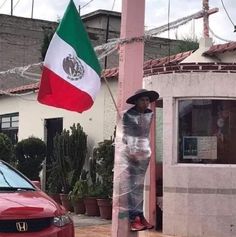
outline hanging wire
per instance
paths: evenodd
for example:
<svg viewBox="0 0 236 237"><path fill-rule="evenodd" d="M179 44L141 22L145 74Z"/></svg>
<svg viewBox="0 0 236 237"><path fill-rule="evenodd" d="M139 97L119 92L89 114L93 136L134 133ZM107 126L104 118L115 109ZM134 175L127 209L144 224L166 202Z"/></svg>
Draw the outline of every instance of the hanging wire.
<svg viewBox="0 0 236 237"><path fill-rule="evenodd" d="M111 11L113 11L115 4L116 0L113 0L113 2L112 6Z"/></svg>
<svg viewBox="0 0 236 237"><path fill-rule="evenodd" d="M13 93L8 92L3 90L0 90L0 94L14 97L19 97L32 94L35 92L33 91L32 91L24 93L19 94Z"/></svg>
<svg viewBox="0 0 236 237"><path fill-rule="evenodd" d="M80 7L80 10L88 5L95 0L91 0L85 4L84 5Z"/></svg>
<svg viewBox="0 0 236 237"><path fill-rule="evenodd" d="M233 42L233 41L225 39L215 34L213 30L209 27L209 30L214 37L225 42L229 42L227 43Z"/></svg>
<svg viewBox="0 0 236 237"><path fill-rule="evenodd" d="M13 6L13 10L14 10L20 1L21 0L18 0L16 4ZM6 18L1 22L0 27L6 22L7 18ZM4 3L3 1L3 3L0 7L0 8L4 5L6 1L6 0L5 1Z"/></svg>
<svg viewBox="0 0 236 237"><path fill-rule="evenodd" d="M221 0L222 5L224 9L224 10L226 13L230 21L234 27L236 27L229 14L224 4L223 0Z"/></svg>
<svg viewBox="0 0 236 237"><path fill-rule="evenodd" d="M20 0L16 1L18 2L13 6L13 9L15 9L18 4L19 4Z"/></svg>
<svg viewBox="0 0 236 237"><path fill-rule="evenodd" d="M168 61L170 61L170 0L168 0Z"/></svg>
<svg viewBox="0 0 236 237"><path fill-rule="evenodd" d="M158 27L152 29L147 31L146 34L154 35L162 33L168 30L168 26L169 24L169 29L173 29L178 28L178 27L187 23L193 19L196 19L201 17L204 12L201 10L202 11L198 11L198 12L188 16L184 17L181 18L162 26Z"/></svg>
<svg viewBox="0 0 236 237"><path fill-rule="evenodd" d="M4 6L7 1L8 0L6 0L1 4L0 9Z"/></svg>
<svg viewBox="0 0 236 237"><path fill-rule="evenodd" d="M193 39L196 39L195 30L195 19L192 19L192 33Z"/></svg>
<svg viewBox="0 0 236 237"><path fill-rule="evenodd" d="M168 0L168 38L170 38L170 0Z"/></svg>

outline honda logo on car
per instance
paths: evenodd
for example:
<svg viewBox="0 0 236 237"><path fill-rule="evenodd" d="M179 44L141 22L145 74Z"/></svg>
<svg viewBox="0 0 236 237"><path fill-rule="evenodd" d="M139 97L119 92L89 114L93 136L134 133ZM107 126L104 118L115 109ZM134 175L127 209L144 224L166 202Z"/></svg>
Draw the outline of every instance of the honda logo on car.
<svg viewBox="0 0 236 237"><path fill-rule="evenodd" d="M26 222L16 222L16 227L19 232L26 232L28 230L28 226Z"/></svg>

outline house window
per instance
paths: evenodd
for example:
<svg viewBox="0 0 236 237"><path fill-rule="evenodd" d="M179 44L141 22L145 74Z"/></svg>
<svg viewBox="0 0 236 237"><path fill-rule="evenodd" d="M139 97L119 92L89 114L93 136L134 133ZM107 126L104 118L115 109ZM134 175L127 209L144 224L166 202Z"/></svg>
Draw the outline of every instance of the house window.
<svg viewBox="0 0 236 237"><path fill-rule="evenodd" d="M178 103L178 162L183 163L204 163L227 164L236 164L236 147L235 143L236 137L236 100L200 99L193 99L191 100L179 100Z"/></svg>
<svg viewBox="0 0 236 237"><path fill-rule="evenodd" d="M14 113L10 114L0 115L0 132L6 134L11 140L13 144L16 144L18 140L18 136L19 118L19 113Z"/></svg>

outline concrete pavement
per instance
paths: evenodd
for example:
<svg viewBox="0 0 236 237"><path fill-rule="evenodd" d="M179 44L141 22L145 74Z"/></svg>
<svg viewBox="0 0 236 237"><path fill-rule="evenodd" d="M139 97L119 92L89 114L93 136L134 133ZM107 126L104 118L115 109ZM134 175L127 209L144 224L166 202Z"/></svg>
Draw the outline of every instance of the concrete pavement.
<svg viewBox="0 0 236 237"><path fill-rule="evenodd" d="M71 216L74 221L75 227L75 236L78 237L111 237L111 221L109 220L104 220L99 217L89 217L85 215L76 215L72 213ZM141 237L174 237L172 236L168 236L154 230L148 230L144 231L140 231L138 236Z"/></svg>
<svg viewBox="0 0 236 237"><path fill-rule="evenodd" d="M71 216L74 222L75 227L85 227L92 226L107 225L111 224L111 220L106 220L102 219L99 217L94 217L83 215L77 215L72 213Z"/></svg>

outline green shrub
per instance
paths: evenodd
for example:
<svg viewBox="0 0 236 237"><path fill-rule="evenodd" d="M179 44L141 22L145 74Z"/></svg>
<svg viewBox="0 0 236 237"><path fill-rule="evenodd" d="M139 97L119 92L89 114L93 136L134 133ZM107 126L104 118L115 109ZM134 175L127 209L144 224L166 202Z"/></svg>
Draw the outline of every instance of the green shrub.
<svg viewBox="0 0 236 237"><path fill-rule="evenodd" d="M9 163L13 161L13 146L11 141L9 137L6 135L2 133L0 133L0 159L5 161Z"/></svg>
<svg viewBox="0 0 236 237"><path fill-rule="evenodd" d="M114 141L115 140L112 139L108 140L103 140L105 141L99 143L97 148L95 148L94 153L94 157L95 155L97 165L96 166L96 170L97 174L101 177L102 181L101 185L103 190L102 195L105 198L109 197L110 198L112 197L113 185L113 177L114 159L115 149L114 145Z"/></svg>
<svg viewBox="0 0 236 237"><path fill-rule="evenodd" d="M75 184L80 178L81 173L84 165L87 153L87 136L80 124L74 125L68 130L64 129L61 134L57 134L54 138L53 143L53 159L57 164L56 168L52 167L51 172L59 172L59 179L56 180L61 187L63 193L69 193L73 188Z"/></svg>
<svg viewBox="0 0 236 237"><path fill-rule="evenodd" d="M87 177L88 171L82 170L81 175L79 180L77 180L72 190L69 194L69 199L73 201L78 200L78 199L86 197L88 194L88 182Z"/></svg>
<svg viewBox="0 0 236 237"><path fill-rule="evenodd" d="M17 166L18 170L19 170L30 179L33 180L38 180L39 178L39 172L41 169L41 165L46 156L46 145L41 139L34 137L29 137L29 138L22 140L16 144L15 153L16 158L17 162Z"/></svg>

